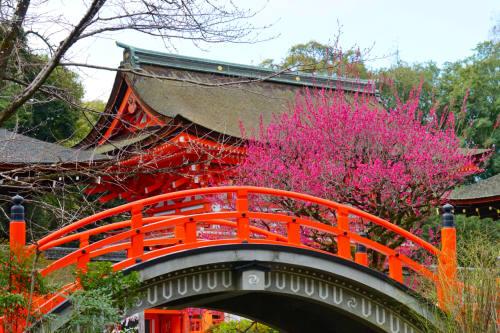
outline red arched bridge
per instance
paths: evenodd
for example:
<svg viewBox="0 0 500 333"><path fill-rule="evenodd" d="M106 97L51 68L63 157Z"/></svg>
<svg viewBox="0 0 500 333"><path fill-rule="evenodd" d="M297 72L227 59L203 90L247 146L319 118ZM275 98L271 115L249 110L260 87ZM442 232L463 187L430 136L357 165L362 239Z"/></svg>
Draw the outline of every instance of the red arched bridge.
<svg viewBox="0 0 500 333"><path fill-rule="evenodd" d="M42 271L43 276L74 263L84 270L91 258L118 251L127 250L127 258L113 266L126 274L131 271L139 271L146 294L128 314L151 308L179 309L197 307L233 313L265 323L284 332L328 331L341 332L418 332L419 328L414 319L416 313L433 320L430 304L425 304L403 284L403 265L434 282L455 280L456 269L455 236L451 206L445 209L445 225L442 231L443 244L441 250L403 229L375 216L354 208L307 195L273 189L253 187L218 187L190 190L156 196L127 204L90 216L52 233L38 242L39 250L43 251L77 240L81 241L79 249L54 262ZM350 231L350 218L359 217L388 229L412 242L437 258L439 263L438 274L396 251ZM197 195L217 195L231 194L236 201L235 210L180 216L143 217L142 211L147 206L166 201ZM283 214L249 210L248 195L278 196L319 205L336 211L336 227L301 218ZM338 251L334 254L301 243L301 227L336 236ZM60 315L53 328L60 326L72 311L63 293L49 299L39 299L36 303L37 308ZM389 276L382 274L367 267L366 247L388 257ZM198 224L223 226L232 229L223 239L207 239L198 232ZM111 216L131 212L131 220L110 224L81 232L81 228ZM284 232L276 233L251 225L250 220L264 220L282 224ZM24 226L11 223L11 242L24 242ZM90 236L113 231L120 231L100 241L89 243ZM173 236L151 238L146 236L167 229L173 229ZM351 247L355 243L360 251L352 258ZM143 248L163 246L147 252ZM70 284L64 290L75 288L76 284Z"/></svg>

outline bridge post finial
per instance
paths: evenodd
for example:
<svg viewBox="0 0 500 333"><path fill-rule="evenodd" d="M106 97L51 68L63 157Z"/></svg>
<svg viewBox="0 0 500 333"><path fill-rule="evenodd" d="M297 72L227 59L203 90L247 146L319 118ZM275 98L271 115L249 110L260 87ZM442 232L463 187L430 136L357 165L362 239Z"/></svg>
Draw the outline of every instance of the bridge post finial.
<svg viewBox="0 0 500 333"><path fill-rule="evenodd" d="M11 249L15 243L24 246L26 245L26 234L25 221L24 208L22 204L25 199L18 194L11 198L11 200L14 204L11 208L11 218L9 234Z"/></svg>
<svg viewBox="0 0 500 333"><path fill-rule="evenodd" d="M366 266L367 266L368 262L367 257L367 250L366 246L358 243L357 245L356 243L356 248L355 261L359 264ZM359 232L358 235L362 237L367 238L367 234L364 232Z"/></svg>
<svg viewBox="0 0 500 333"><path fill-rule="evenodd" d="M453 298L454 289L457 279L457 268L456 245L456 231L454 222L453 205L447 204L442 207L444 212L442 216L442 227L441 232L442 252L439 258L439 275L440 283L438 287L439 302L445 307L448 302Z"/></svg>
<svg viewBox="0 0 500 333"><path fill-rule="evenodd" d="M449 204L445 204L442 208L444 212L442 216L442 228L455 228L454 219L454 214L452 213L454 208L453 206Z"/></svg>

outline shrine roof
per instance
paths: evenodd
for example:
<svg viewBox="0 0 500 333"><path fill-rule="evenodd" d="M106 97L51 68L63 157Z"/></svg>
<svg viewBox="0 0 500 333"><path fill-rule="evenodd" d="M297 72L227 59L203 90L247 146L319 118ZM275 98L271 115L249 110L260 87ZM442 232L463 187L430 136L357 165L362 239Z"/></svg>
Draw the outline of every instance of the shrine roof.
<svg viewBox="0 0 500 333"><path fill-rule="evenodd" d="M477 201L484 200L488 198L500 197L500 174L494 176L477 183L455 189L449 194L448 200L453 201L468 201L472 202Z"/></svg>
<svg viewBox="0 0 500 333"><path fill-rule="evenodd" d="M47 142L9 131L5 129L0 129L0 160L1 164L7 164L11 165L22 164L42 164L65 163L71 163L80 162L85 163L109 160L108 156L87 152L81 149L76 149L63 146L53 143Z"/></svg>
<svg viewBox="0 0 500 333"><path fill-rule="evenodd" d="M477 158L479 158L481 155L486 153L490 151L490 149L469 148L459 148L459 151L464 154L469 156L473 156Z"/></svg>
<svg viewBox="0 0 500 333"><path fill-rule="evenodd" d="M453 190L451 192L447 199L451 201L465 201L469 202L478 201L484 201L481 199L500 196L500 178L494 178L498 176L494 176L480 182L466 186L460 187ZM490 149L478 149L460 148L460 151L464 154L472 156L478 159L484 154L490 151Z"/></svg>
<svg viewBox="0 0 500 333"><path fill-rule="evenodd" d="M170 119L180 116L211 131L241 137L240 121L248 132L253 128L258 131L260 119L266 125L270 123L274 115L280 115L287 111L289 103L294 103L300 91L304 91L304 87L336 87L339 83L344 91L355 91L368 88L370 83L366 80L341 79L305 73L285 73L272 77L275 72L271 69L157 52L142 49L118 43L125 50L121 66L130 69L136 69L148 74L149 76L130 74L125 75L132 89L146 105L156 112ZM231 82L265 78L265 80L251 83L224 85ZM168 79L158 79L159 76Z"/></svg>

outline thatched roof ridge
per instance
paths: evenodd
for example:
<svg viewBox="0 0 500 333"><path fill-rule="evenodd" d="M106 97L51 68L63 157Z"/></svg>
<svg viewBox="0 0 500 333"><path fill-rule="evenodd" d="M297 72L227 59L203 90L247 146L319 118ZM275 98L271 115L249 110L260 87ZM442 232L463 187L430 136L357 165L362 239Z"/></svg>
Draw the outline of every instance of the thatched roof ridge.
<svg viewBox="0 0 500 333"><path fill-rule="evenodd" d="M223 76L235 78L243 78L262 79L266 78L266 82L276 82L294 85L301 87L308 86L329 86L335 87L340 83L343 90L353 91L364 90L371 85L369 80L343 78L339 78L335 75L314 75L303 72L286 72L275 75L276 71L272 69L263 67L252 66L202 58L185 56L169 53L159 52L143 49L117 42L117 46L124 49L123 56L123 60L120 65L124 66L127 64L134 68L140 68L144 69L144 66L164 67L180 69L184 71L193 71L214 74L218 76ZM378 90L372 92L378 96Z"/></svg>

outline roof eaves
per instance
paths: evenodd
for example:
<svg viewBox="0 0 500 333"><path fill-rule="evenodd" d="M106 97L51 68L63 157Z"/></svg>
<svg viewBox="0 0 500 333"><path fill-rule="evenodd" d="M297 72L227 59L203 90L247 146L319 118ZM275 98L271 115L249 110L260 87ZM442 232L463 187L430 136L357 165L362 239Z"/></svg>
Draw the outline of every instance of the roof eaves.
<svg viewBox="0 0 500 333"><path fill-rule="evenodd" d="M102 154L106 153L122 148L126 147L130 145L141 141L149 137L155 133L153 132L149 133L146 133L141 135L126 139L113 142L93 148L86 150L86 152L98 154Z"/></svg>

